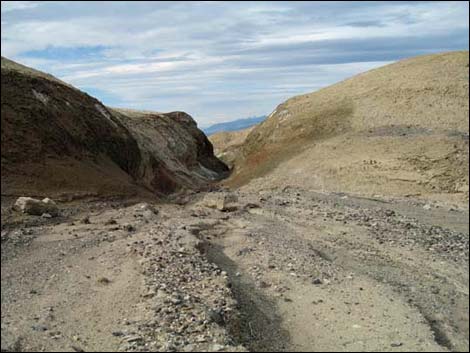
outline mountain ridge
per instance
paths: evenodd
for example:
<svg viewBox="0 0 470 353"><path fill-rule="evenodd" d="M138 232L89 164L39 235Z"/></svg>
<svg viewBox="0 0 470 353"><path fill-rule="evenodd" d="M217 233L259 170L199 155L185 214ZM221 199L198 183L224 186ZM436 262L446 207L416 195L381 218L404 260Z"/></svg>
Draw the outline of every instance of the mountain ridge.
<svg viewBox="0 0 470 353"><path fill-rule="evenodd" d="M257 116L246 118L238 119L231 121L219 123L200 129L208 136L220 132L239 131L250 127L258 124L265 120L266 114L261 116Z"/></svg>

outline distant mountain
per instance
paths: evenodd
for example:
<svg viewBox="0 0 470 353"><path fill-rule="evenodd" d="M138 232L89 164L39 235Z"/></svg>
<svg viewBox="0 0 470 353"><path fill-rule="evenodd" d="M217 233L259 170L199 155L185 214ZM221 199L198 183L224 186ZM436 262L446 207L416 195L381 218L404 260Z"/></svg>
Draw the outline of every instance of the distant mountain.
<svg viewBox="0 0 470 353"><path fill-rule="evenodd" d="M264 115L262 116L245 118L232 121L228 122L219 123L205 128L200 129L208 136L215 133L219 132L228 131L236 131L248 128L257 124L263 121L267 117Z"/></svg>

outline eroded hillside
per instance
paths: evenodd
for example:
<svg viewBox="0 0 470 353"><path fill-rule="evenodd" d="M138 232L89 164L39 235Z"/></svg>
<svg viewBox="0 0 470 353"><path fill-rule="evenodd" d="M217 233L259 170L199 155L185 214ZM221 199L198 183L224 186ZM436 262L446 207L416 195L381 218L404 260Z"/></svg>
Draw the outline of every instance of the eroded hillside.
<svg viewBox="0 0 470 353"><path fill-rule="evenodd" d="M240 185L255 179L256 188L278 186L287 184L309 187L319 190L342 191L370 195L375 194L400 197L410 195L465 205L468 199L468 173L469 91L468 52L454 52L408 59L364 73L316 92L292 98L278 106L270 116L250 133L237 156L235 171L230 181L230 185Z"/></svg>
<svg viewBox="0 0 470 353"><path fill-rule="evenodd" d="M1 99L1 121L2 195L11 196L24 194L33 195L96 195L126 195L140 193L147 189L151 193L166 194L185 188L200 187L223 176L228 168L214 156L211 144L190 116L183 112L164 113L139 113L122 110L118 111L104 106L100 101L53 77L2 58Z"/></svg>
<svg viewBox="0 0 470 353"><path fill-rule="evenodd" d="M233 166L238 151L243 145L247 137L250 133L255 127L250 127L245 129L237 131L218 132L208 137L214 147L214 152L216 156L225 162L228 166Z"/></svg>

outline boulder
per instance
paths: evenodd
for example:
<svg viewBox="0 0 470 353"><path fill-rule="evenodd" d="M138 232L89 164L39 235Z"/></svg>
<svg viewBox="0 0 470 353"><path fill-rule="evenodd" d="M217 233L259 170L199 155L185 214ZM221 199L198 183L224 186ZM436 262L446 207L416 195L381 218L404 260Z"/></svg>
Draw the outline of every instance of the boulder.
<svg viewBox="0 0 470 353"><path fill-rule="evenodd" d="M159 210L154 207L154 206L147 203L141 203L137 205L136 206L136 211L134 216L137 217L141 217L148 220L152 220L156 218L156 217L159 213Z"/></svg>
<svg viewBox="0 0 470 353"><path fill-rule="evenodd" d="M222 211L230 211L236 209L237 207L236 203L238 199L236 195L232 193L226 193L218 192L216 193L210 193L206 194L201 203L204 207L213 208Z"/></svg>
<svg viewBox="0 0 470 353"><path fill-rule="evenodd" d="M35 215L40 216L44 214L48 214L52 216L57 216L59 212L58 208L56 204L52 199L46 198L42 200L35 199L30 197L19 197L16 201L13 207L14 210L25 213L31 215Z"/></svg>
<svg viewBox="0 0 470 353"><path fill-rule="evenodd" d="M137 209L143 212L149 212L155 215L157 215L159 214L159 210L154 207L154 206L144 202L137 205Z"/></svg>

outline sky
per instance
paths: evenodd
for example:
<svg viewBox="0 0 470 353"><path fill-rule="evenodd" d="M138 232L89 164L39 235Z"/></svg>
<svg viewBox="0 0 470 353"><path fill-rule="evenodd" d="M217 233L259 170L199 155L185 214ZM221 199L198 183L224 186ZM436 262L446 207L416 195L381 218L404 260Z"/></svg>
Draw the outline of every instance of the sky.
<svg viewBox="0 0 470 353"><path fill-rule="evenodd" d="M452 50L469 50L469 11L467 2L436 2L426 1L404 2L226 2L210 1L188 2L141 2L1 1L1 55L51 74L98 98L106 105L164 112L179 110L192 114L200 126L252 116L267 115L280 103L292 96L314 91L364 71L408 57Z"/></svg>

